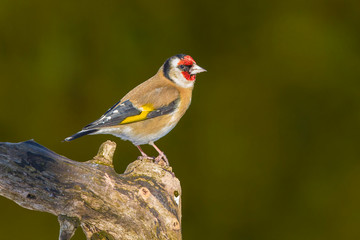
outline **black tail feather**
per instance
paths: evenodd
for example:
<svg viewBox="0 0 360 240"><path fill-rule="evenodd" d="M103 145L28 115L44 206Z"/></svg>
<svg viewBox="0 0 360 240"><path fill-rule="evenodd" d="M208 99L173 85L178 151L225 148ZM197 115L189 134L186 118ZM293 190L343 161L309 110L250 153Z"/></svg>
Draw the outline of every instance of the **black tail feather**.
<svg viewBox="0 0 360 240"><path fill-rule="evenodd" d="M78 138L83 136L86 135L91 134L98 131L98 129L92 129L88 130L83 130L71 136L64 139L64 141L71 141Z"/></svg>

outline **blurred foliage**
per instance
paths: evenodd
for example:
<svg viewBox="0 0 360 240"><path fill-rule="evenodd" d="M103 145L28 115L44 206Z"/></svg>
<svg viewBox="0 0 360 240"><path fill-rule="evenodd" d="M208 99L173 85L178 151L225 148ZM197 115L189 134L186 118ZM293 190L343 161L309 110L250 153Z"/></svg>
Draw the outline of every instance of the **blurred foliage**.
<svg viewBox="0 0 360 240"><path fill-rule="evenodd" d="M360 239L360 191L360 149L359 145L360 127L360 30L360 4L359 0L275 1L254 0L226 1L46 1L42 0L22 1L0 0L0 141L16 142L32 139L69 158L84 161L92 157L105 139L115 140L118 145L115 157L116 169L120 174L139 153L132 144L106 135L84 137L70 143L61 143L63 139L97 118L132 88L154 74L167 58L178 53L189 53L207 72L198 76L191 107L180 123L169 135L158 141L160 148L164 149L183 188L183 239L282 239L303 240ZM4 198L0 198L1 219L0 223L1 239L57 239L58 227L56 216L25 210ZM86 239L80 230L74 239ZM145 151L155 155L154 149L144 146Z"/></svg>

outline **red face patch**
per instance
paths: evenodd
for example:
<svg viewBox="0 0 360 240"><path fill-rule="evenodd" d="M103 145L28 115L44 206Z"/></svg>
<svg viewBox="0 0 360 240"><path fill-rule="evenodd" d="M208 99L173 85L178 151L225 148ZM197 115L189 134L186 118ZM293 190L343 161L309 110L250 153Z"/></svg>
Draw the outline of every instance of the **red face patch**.
<svg viewBox="0 0 360 240"><path fill-rule="evenodd" d="M182 72L183 76L188 80L190 81L194 81L196 78L196 76L195 75L191 75L187 72Z"/></svg>
<svg viewBox="0 0 360 240"><path fill-rule="evenodd" d="M194 65L192 64L196 63L192 57L188 55L186 55L183 59L179 61L178 65Z"/></svg>
<svg viewBox="0 0 360 240"><path fill-rule="evenodd" d="M179 61L178 66L180 65L191 66L196 63L192 57L188 55L185 56ZM185 71L182 72L182 73L185 78L189 81L194 81L196 77L195 75L191 75L189 72Z"/></svg>

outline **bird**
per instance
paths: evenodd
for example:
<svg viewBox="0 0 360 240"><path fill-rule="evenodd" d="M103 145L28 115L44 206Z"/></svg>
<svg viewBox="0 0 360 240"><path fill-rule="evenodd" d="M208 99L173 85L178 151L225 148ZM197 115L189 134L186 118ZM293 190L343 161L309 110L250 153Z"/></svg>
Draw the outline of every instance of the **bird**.
<svg viewBox="0 0 360 240"><path fill-rule="evenodd" d="M176 125L190 106L192 94L197 73L206 72L205 69L196 64L195 60L190 55L184 54L177 54L167 59L154 76L137 86L129 92L119 101L105 112L99 119L85 126L82 130L67 138L63 141L70 141L86 135L105 134L110 134L133 143L137 147L141 154L137 159L153 159L157 164L162 158L168 166L169 162L165 154L155 144L155 142L170 132ZM150 157L142 150L141 145L148 144L155 148L159 155L155 158Z"/></svg>

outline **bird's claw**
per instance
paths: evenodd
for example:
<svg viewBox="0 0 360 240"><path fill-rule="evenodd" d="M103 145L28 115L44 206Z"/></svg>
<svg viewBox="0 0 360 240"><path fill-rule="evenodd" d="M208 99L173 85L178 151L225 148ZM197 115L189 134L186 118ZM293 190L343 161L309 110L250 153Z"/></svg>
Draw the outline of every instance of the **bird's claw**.
<svg viewBox="0 0 360 240"><path fill-rule="evenodd" d="M165 162L167 166L169 166L169 162L165 154L163 153L159 154L155 159L155 163L160 164L158 163L162 160L164 160L164 162Z"/></svg>

